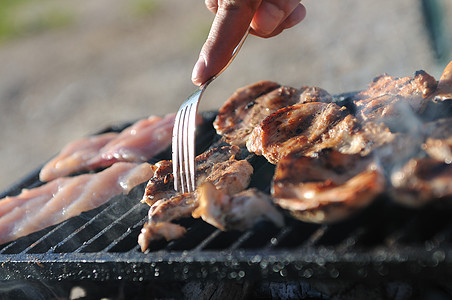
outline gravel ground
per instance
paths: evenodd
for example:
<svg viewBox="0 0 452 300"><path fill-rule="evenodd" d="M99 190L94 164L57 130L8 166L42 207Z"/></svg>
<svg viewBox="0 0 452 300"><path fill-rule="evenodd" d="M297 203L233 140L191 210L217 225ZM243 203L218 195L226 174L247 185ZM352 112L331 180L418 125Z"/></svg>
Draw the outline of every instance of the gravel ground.
<svg viewBox="0 0 452 300"><path fill-rule="evenodd" d="M41 165L69 142L96 132L108 126L142 118L154 114L159 115L174 112L194 88L190 80L191 70L207 33L213 17L204 6L204 1L148 0L149 7L143 6L146 2L111 0L65 2L65 9L73 13L73 22L68 26L14 39L0 45L0 191ZM267 40L250 37L234 62L208 89L200 106L201 110L217 109L238 88L265 78L296 87L307 85L319 86L334 94L365 88L376 75L387 73L394 76L411 76L416 70L424 69L438 79L451 54L446 52L446 59L435 60L419 1L407 0L392 1L354 0L303 0L309 14L303 23L277 37ZM437 1L444 6L444 11L451 11L451 4L445 0ZM34 14L34 7L27 7L27 14ZM46 5L62 5L52 1L45 1Z"/></svg>

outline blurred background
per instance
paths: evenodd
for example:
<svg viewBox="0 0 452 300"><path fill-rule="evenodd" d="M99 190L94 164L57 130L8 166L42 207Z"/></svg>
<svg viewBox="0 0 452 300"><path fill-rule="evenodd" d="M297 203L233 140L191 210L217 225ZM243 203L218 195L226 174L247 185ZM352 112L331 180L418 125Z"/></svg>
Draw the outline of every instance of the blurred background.
<svg viewBox="0 0 452 300"><path fill-rule="evenodd" d="M49 0L0 0L0 192L30 172L39 167L70 141L95 133L111 125L122 124L152 115L162 115L176 111L181 103L194 89L190 79L193 66L209 30L213 15L206 9L202 0L181 1L177 0L85 0L71 1ZM308 85L321 87L333 94L364 89L375 76L385 73L395 76L412 76L415 71L422 69L439 79L443 69L452 57L451 46L452 23L448 16L452 16L452 1L444 0L302 0L307 9L307 17L302 23L277 37L266 40L250 36L234 63L207 89L199 110L216 110L237 88L262 80L271 80L294 87Z"/></svg>

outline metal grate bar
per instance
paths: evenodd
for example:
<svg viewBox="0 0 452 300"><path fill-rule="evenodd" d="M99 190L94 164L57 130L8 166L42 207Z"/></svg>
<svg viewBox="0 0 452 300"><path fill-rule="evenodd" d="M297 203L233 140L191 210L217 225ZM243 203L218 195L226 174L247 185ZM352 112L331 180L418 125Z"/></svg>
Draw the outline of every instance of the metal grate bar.
<svg viewBox="0 0 452 300"><path fill-rule="evenodd" d="M114 235L123 235L119 232L126 232L130 228L120 222L126 223L130 223L130 220L136 220L138 215L146 215L146 209L144 209L148 206L140 202L123 214L117 219L112 223L109 224L105 227L103 229L74 251L75 253L97 251L101 251L103 246L99 244L105 244L101 242L101 237L106 235L109 231L111 235L113 235L111 232L114 228ZM108 240L111 240L112 236L105 238L108 244L106 246L109 244ZM93 246L95 242L95 246ZM92 248L96 248L95 250ZM128 220L125 219L128 218Z"/></svg>
<svg viewBox="0 0 452 300"><path fill-rule="evenodd" d="M66 225L70 220L66 220L59 224L44 235L35 242L22 251L22 253L37 253L32 250L35 248L45 241L47 239L53 235L53 234L57 233L65 227Z"/></svg>
<svg viewBox="0 0 452 300"><path fill-rule="evenodd" d="M147 215L146 215L132 226L125 232L120 236L115 239L106 247L101 252L125 252L129 251L133 249L139 249L139 246L137 244L137 238L139 233L141 229L148 219ZM131 245L130 241L133 236L135 239ZM132 247L129 246L132 245Z"/></svg>

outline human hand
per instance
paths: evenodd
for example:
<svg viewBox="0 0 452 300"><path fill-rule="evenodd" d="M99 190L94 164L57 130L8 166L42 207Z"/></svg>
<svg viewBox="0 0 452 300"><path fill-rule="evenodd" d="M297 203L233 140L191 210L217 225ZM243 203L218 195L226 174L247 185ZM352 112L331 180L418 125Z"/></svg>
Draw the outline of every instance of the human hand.
<svg viewBox="0 0 452 300"><path fill-rule="evenodd" d="M198 60L193 70L192 77L193 84L200 85L222 70L229 60L233 51L249 27L251 27L250 33L260 37L267 38L277 35L285 29L292 27L302 21L306 14L305 7L301 4L299 0L205 0L206 5L209 10L216 14L207 40L203 46Z"/></svg>

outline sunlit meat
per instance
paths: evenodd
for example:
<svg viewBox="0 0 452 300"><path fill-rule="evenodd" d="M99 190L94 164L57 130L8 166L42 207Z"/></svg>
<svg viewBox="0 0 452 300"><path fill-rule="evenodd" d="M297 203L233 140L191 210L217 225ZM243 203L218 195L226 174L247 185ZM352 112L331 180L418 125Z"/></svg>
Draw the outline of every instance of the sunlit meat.
<svg viewBox="0 0 452 300"><path fill-rule="evenodd" d="M43 167L40 173L40 180L44 181L48 181L80 171L93 170L110 166L114 163L120 161L133 162L144 162L166 149L171 144L172 128L174 121L174 113L163 117L153 116L137 122L119 133L107 133L75 141L69 144L54 158Z"/></svg>
<svg viewBox="0 0 452 300"><path fill-rule="evenodd" d="M401 126L400 122L403 122L414 114L418 114L424 110L430 100L430 97L435 91L437 84L436 80L430 75L423 71L417 71L414 77L409 77L397 78L387 75L383 75L376 78L374 80L367 90L359 93L355 97L354 101L357 111L356 115L360 120L367 121L377 121L382 120L386 122L395 121L396 125Z"/></svg>
<svg viewBox="0 0 452 300"><path fill-rule="evenodd" d="M393 189L391 191L394 201L408 206L419 207L437 200L452 199L452 165L429 158L413 158L407 162L404 166L392 173L391 177L391 181Z"/></svg>
<svg viewBox="0 0 452 300"><path fill-rule="evenodd" d="M375 148L391 140L393 135L383 124L369 123L362 126L358 121L344 109L333 103L325 103L316 102L295 105L281 109L266 118L254 129L247 142L247 147L249 151L266 157L268 161L275 164L282 158L291 153L300 153L307 156L316 156L321 149L332 148L346 154L357 154L366 155Z"/></svg>
<svg viewBox="0 0 452 300"><path fill-rule="evenodd" d="M244 160L240 162L237 168L226 168L232 161L237 162L236 158L240 153L240 148L236 146L224 146L226 147L214 148L209 150L199 155L195 158L196 164L196 171L197 185L203 180L210 176L210 181L220 181L219 177L224 177L221 182L227 179L228 176L239 176L238 180L231 180L237 184L238 182L238 188L231 185L225 187L232 191L243 190L249 183L252 172L252 168L250 164ZM154 176L148 181L142 201L151 205L156 201L160 199L168 199L175 195L174 186L174 180L172 172L172 161L161 161L156 164L156 170ZM214 179L214 174L217 174ZM219 165L224 167L216 166ZM218 170L218 172L213 171Z"/></svg>
<svg viewBox="0 0 452 300"><path fill-rule="evenodd" d="M321 151L317 159L293 154L285 157L277 164L273 181L272 193L275 203L291 212L293 216L304 221L318 223L328 223L341 220L369 205L385 189L385 178L371 156L363 157L359 155L349 155L331 150Z"/></svg>
<svg viewBox="0 0 452 300"><path fill-rule="evenodd" d="M151 206L148 215L148 222L146 228L151 228L156 224L164 222L170 222L182 218L191 216L192 212L198 207L198 201L197 192L181 194L174 191L171 161L160 161L156 166L156 170L153 177L149 181L142 201L147 203ZM239 192L248 187L253 169L249 162L245 160L236 160L236 155L238 156L240 152L239 146L226 146L211 149L196 157L197 167L197 183L208 182L214 185L221 191L229 195ZM147 245L150 243L142 240L147 236L142 235L141 245Z"/></svg>
<svg viewBox="0 0 452 300"><path fill-rule="evenodd" d="M163 238L168 241L182 237L186 233L186 229L179 225L167 222L162 222L155 224L145 224L141 231L141 232L138 238L138 243L140 246L142 251L145 252L149 246L152 241L159 240Z"/></svg>
<svg viewBox="0 0 452 300"><path fill-rule="evenodd" d="M257 83L237 90L225 103L220 109L214 122L214 126L218 133L223 136L223 139L231 145L244 146L249 135L255 126L259 124L264 118L273 112L283 107L294 104L298 101L298 91L293 88L281 86L276 83L268 81L262 81Z"/></svg>
<svg viewBox="0 0 452 300"><path fill-rule="evenodd" d="M199 196L198 200L199 204L197 208L193 212L193 217L197 218L201 217L206 222L222 230L245 230L251 228L257 222L264 220L270 221L280 228L284 225L284 220L282 214L276 209L272 203L272 199L269 195L255 189L249 189L230 196L219 190L211 183L205 181L198 189Z"/></svg>
<svg viewBox="0 0 452 300"><path fill-rule="evenodd" d="M437 101L441 101L452 100L452 60L446 67L443 71L443 72L438 83L438 86L434 96L434 100Z"/></svg>
<svg viewBox="0 0 452 300"><path fill-rule="evenodd" d="M119 162L97 174L86 174L73 177L64 177L56 179L39 187L28 190L24 190L17 196L7 197L0 200L0 244L11 241L78 215L82 212L90 210L100 206L116 195L129 192L132 188L148 180L153 174L153 167L147 163L140 164L124 162Z"/></svg>
<svg viewBox="0 0 452 300"><path fill-rule="evenodd" d="M276 83L268 81L263 81L238 89L225 103L220 109L217 117L214 122L214 126L218 134L222 135L224 140L231 145L244 146L253 129L263 120L268 116L281 108L289 106L298 103L323 102L328 103L332 101L331 95L322 88L305 86L299 89L280 85Z"/></svg>
<svg viewBox="0 0 452 300"><path fill-rule="evenodd" d="M452 117L447 119L442 119L432 122L425 124L423 130L427 137L422 147L428 154L428 155L437 160L450 164L452 163Z"/></svg>

